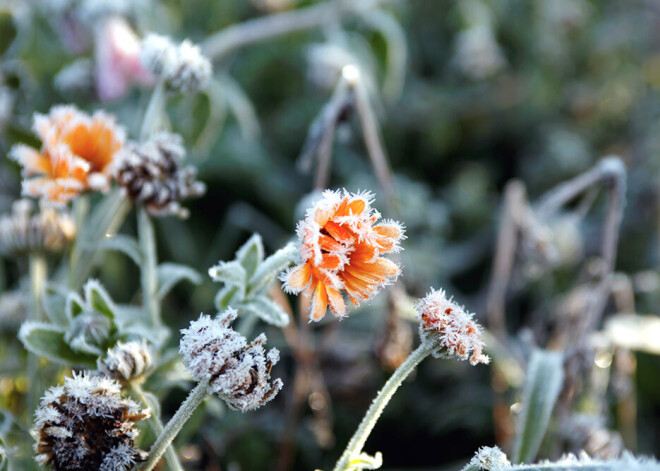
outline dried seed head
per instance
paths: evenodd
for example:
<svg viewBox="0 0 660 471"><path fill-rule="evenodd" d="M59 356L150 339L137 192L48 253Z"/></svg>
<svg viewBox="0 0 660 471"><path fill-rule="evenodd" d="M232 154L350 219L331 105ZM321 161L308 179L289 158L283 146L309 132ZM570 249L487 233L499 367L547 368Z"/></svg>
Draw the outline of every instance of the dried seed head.
<svg viewBox="0 0 660 471"><path fill-rule="evenodd" d="M122 383L142 379L147 372L153 367L153 360L150 348L145 340L140 342L134 341L126 343L119 342L114 348L109 349L105 358L97 360L98 370L103 375L114 379Z"/></svg>
<svg viewBox="0 0 660 471"><path fill-rule="evenodd" d="M212 74L212 66L210 61L201 53L200 49L189 40L185 40L177 46L167 37L155 34L150 34L144 38L142 45L141 58L143 66L154 75L161 78L171 90L187 93L194 93L206 87Z"/></svg>
<svg viewBox="0 0 660 471"><path fill-rule="evenodd" d="M54 469L62 471L88 469L111 471L127 471L133 468L136 463L146 459L146 453L134 447L134 441L139 431L133 427L135 423L150 415L148 410L142 410L135 402L121 397L119 383L111 379L92 375L85 372L66 379L64 385L52 387L45 393L37 410L34 434L37 441L35 445L36 459L41 465L51 465Z"/></svg>
<svg viewBox="0 0 660 471"><path fill-rule="evenodd" d="M181 168L180 162L185 155L182 139L179 135L162 132L152 136L149 140L140 144L130 143L119 155L115 173L116 182L124 188L127 194L132 200L144 204L153 215L176 215L183 218L187 217L188 211L180 206L181 201L203 195L206 189L203 183L195 180L196 170L190 166Z"/></svg>
<svg viewBox="0 0 660 471"><path fill-rule="evenodd" d="M24 199L16 201L13 205L11 213L0 217L0 253L7 255L22 255L32 252L45 252L56 253L62 251L72 241L76 234L76 227L73 219L68 213L50 208L42 207L38 213L33 214L34 207L31 201Z"/></svg>
<svg viewBox="0 0 660 471"><path fill-rule="evenodd" d="M433 355L437 358L447 358L456 357L462 360L469 360L472 365L489 362L489 357L483 354L484 343L481 338L481 328L473 319L473 314L467 312L451 299L447 298L443 289L437 290L432 290L428 295L417 303L416 308L420 322L420 335L423 341L433 343L437 348Z"/></svg>
<svg viewBox="0 0 660 471"><path fill-rule="evenodd" d="M180 345L180 351L185 365L197 381L208 381L212 389L233 409L243 411L253 410L272 400L283 386L281 379L275 379L271 385L270 378L271 367L279 360L279 351L274 348L266 353L263 345L266 341L266 336L262 333L250 345L245 338L230 327L230 323L237 317L237 310L229 308L214 319L207 315L201 315L197 321L191 322L190 327L181 331L183 335Z"/></svg>

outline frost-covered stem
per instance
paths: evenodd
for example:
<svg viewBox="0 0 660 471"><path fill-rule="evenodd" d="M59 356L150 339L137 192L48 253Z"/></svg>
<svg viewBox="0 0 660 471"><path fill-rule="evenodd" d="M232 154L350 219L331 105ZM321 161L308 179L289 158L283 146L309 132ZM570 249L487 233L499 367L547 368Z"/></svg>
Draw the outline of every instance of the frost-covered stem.
<svg viewBox="0 0 660 471"><path fill-rule="evenodd" d="M158 404L155 404L152 398L145 394L141 386L132 380L128 385L131 392L135 398L136 398L152 412L148 420L152 429L158 437L163 434L164 428L159 416L158 412L160 408ZM165 451L165 458L171 471L183 471L184 469L181 464L178 456L171 443L170 442Z"/></svg>
<svg viewBox="0 0 660 471"><path fill-rule="evenodd" d="M143 258L143 263L141 267L141 280L143 301L143 305L145 309L149 314L153 326L161 326L161 319L160 304L158 300L157 258L156 249L156 243L153 225L145 206L139 206L137 211L138 215L138 233L139 243Z"/></svg>
<svg viewBox="0 0 660 471"><path fill-rule="evenodd" d="M153 470L161 458L168 446L169 446L196 409L208 395L208 382L200 382L190 393L187 398L181 405L175 414L170 420L157 440L151 448L148 459L141 469L148 471Z"/></svg>
<svg viewBox="0 0 660 471"><path fill-rule="evenodd" d="M433 345L429 342L423 342L417 349L412 352L405 362L401 364L386 383L372 403L356 431L335 467L333 471L348 471L352 469L351 465L351 461L359 456L368 437L386 406L404 380L417 366L422 361L433 351Z"/></svg>
<svg viewBox="0 0 660 471"><path fill-rule="evenodd" d="M161 79L154 88L143 119L140 134L140 140L144 141L152 134L160 128L162 120L166 95L165 84Z"/></svg>
<svg viewBox="0 0 660 471"><path fill-rule="evenodd" d="M29 256L29 270L32 304L31 321L43 321L43 306L42 299L44 286L47 276L47 263L43 253L35 252ZM38 383L38 356L30 352L28 354L28 377L29 381L28 404L28 411L30 416L37 407L41 389Z"/></svg>
<svg viewBox="0 0 660 471"><path fill-rule="evenodd" d="M323 3L288 12L275 14L246 21L242 23L230 26L210 36L202 45L203 54L215 61L219 60L233 51L249 45L286 35L292 33L313 30L329 23L336 22L343 18L359 14L369 10L384 2L384 0L359 0L350 2L330 0Z"/></svg>

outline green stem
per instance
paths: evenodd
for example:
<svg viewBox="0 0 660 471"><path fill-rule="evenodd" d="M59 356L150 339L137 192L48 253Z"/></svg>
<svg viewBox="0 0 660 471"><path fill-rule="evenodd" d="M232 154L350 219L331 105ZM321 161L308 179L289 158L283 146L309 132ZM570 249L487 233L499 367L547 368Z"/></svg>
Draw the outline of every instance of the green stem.
<svg viewBox="0 0 660 471"><path fill-rule="evenodd" d="M139 242L143 258L143 263L141 269L141 281L143 297L143 306L148 313L153 326L157 327L161 326L161 311L158 296L157 261L155 233L152 222L147 210L144 206L139 206L137 211L138 219L138 232Z"/></svg>
<svg viewBox="0 0 660 471"><path fill-rule="evenodd" d="M154 88L143 119L140 134L140 140L143 141L145 140L156 131L161 128L162 120L165 108L166 94L165 86L163 81L159 81Z"/></svg>
<svg viewBox="0 0 660 471"><path fill-rule="evenodd" d="M88 277L97 259L96 252L93 247L101 238L114 235L120 228L130 208L131 201L123 195L120 191L116 191L100 203L95 211L84 226L84 230L80 230L71 253L69 273L69 289L78 290Z"/></svg>
<svg viewBox="0 0 660 471"><path fill-rule="evenodd" d="M166 449L171 443L187 421L196 409L208 395L208 382L200 382L190 393L187 398L167 424L155 443L152 447L147 461L142 468L145 471L152 471L161 458Z"/></svg>
<svg viewBox="0 0 660 471"><path fill-rule="evenodd" d="M155 433L158 436L162 435L164 428L159 415L159 405L153 401L153 398L146 394L140 385L134 382L130 382L128 386L131 392L139 401L150 409L151 414L148 420L152 429ZM183 471L183 468L179 460L179 458L171 443L170 442L165 451L165 458L171 471Z"/></svg>
<svg viewBox="0 0 660 471"><path fill-rule="evenodd" d="M43 301L42 299L44 284L47 278L47 263L43 253L34 252L29 256L29 271L32 301L31 321L43 321ZM38 356L32 353L28 353L28 376L30 388L28 394L28 400L27 405L30 416L37 407L41 391L38 372Z"/></svg>
<svg viewBox="0 0 660 471"><path fill-rule="evenodd" d="M433 346L429 343L423 342L416 350L411 353L404 363L399 366L375 398L345 450L336 465L333 471L347 471L354 469L351 464L353 460L359 456L366 441L383 411L386 406L406 377L416 368L418 364L430 354L433 350Z"/></svg>

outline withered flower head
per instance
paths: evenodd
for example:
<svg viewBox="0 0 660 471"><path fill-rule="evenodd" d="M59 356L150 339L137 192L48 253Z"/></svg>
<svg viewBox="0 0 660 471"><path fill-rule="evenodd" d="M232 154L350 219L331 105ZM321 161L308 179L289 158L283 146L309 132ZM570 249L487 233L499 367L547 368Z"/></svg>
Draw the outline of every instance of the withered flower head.
<svg viewBox="0 0 660 471"><path fill-rule="evenodd" d="M212 66L210 61L201 53L200 48L187 39L179 44L175 44L167 37L155 34L148 34L142 42L141 57L142 65L151 73L165 82L169 89L186 93L193 93L205 87L208 83L212 74Z"/></svg>
<svg viewBox="0 0 660 471"><path fill-rule="evenodd" d="M465 309L447 297L443 289L431 291L427 296L419 301L416 307L420 323L420 335L423 340L431 343L437 347L433 355L438 358L450 358L454 357L464 360L469 360L472 365L480 363L489 363L489 357L483 354L484 343L481 337L481 328L473 319L473 314L466 312Z"/></svg>
<svg viewBox="0 0 660 471"><path fill-rule="evenodd" d="M73 219L68 213L51 208L43 207L36 213L34 213L34 206L31 201L24 199L16 201L13 205L11 213L0 217L0 253L8 255L23 255L32 252L45 252L56 253L62 251L74 238L76 234L76 227Z"/></svg>
<svg viewBox="0 0 660 471"><path fill-rule="evenodd" d="M396 221L385 220L376 225L381 215L371 207L373 197L370 192L353 194L345 190L341 191L326 190L320 201L307 211L306 218L298 223L297 234L300 240L300 263L282 275L285 291L296 294L304 291L306 295L313 295L310 313L310 320L318 321L323 318L329 305L332 312L340 318L347 314L342 292L345 292L355 305L372 297L383 287L394 282L400 273L400 267L394 262L380 255L400 250L399 242L404 238L404 227Z"/></svg>
<svg viewBox="0 0 660 471"><path fill-rule="evenodd" d="M263 346L267 337L262 333L250 345L245 338L230 327L230 323L237 318L237 311L230 307L213 319L207 315L201 315L197 321L191 322L190 327L181 331L183 335L180 345L180 351L185 365L197 381L208 381L212 390L224 400L230 408L244 412L258 408L274 398L283 386L281 378L270 382L271 367L279 360L279 351L274 348L266 353Z"/></svg>
<svg viewBox="0 0 660 471"><path fill-rule="evenodd" d="M142 410L135 402L121 397L119 384L111 379L92 375L86 372L65 379L64 385L50 388L44 395L36 412L36 421L34 433L37 441L35 447L37 462L63 471L74 470L129 471L137 463L146 459L146 453L134 447L134 440L139 432L133 425L149 415L149 410Z"/></svg>
<svg viewBox="0 0 660 471"><path fill-rule="evenodd" d="M153 360L150 348L145 340L140 342L134 341L126 343L120 342L113 348L109 349L106 356L97 360L98 370L103 375L114 379L122 383L143 379L145 374L153 367Z"/></svg>
<svg viewBox="0 0 660 471"><path fill-rule="evenodd" d="M116 124L113 117L99 110L90 116L69 105L53 107L48 115L35 114L33 129L42 141L41 151L22 144L14 146L9 155L23 167L23 195L39 197L52 204L65 204L84 191L91 190L105 191L109 189L112 176L112 166L115 155L123 147L125 140L125 130Z"/></svg>
<svg viewBox="0 0 660 471"><path fill-rule="evenodd" d="M161 132L154 135L147 141L140 144L131 143L123 150L118 158L116 170L116 182L124 188L128 196L135 201L144 204L153 215L176 215L184 218L188 216L188 211L180 206L181 201L203 195L206 189L203 183L195 180L196 170L193 166L181 167L181 161L185 155L182 139L179 135L165 132Z"/></svg>

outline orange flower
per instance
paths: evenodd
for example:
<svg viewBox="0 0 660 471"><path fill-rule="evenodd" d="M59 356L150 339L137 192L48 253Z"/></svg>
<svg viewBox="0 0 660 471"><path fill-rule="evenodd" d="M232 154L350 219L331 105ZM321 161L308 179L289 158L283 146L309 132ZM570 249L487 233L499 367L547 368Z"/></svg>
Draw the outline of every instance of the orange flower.
<svg viewBox="0 0 660 471"><path fill-rule="evenodd" d="M382 221L379 225L374 225L380 218L380 214L370 206L373 196L369 193L350 194L346 190L340 191L327 190L320 201L307 211L306 218L298 223L297 232L301 243L300 250L301 263L284 273L282 279L285 291L297 294L304 291L307 296L312 296L310 319L319 322L324 316L328 306L339 319L347 314L342 292L346 293L355 305L374 296L382 287L392 283L399 276L400 268L397 264L380 255L400 250L399 243L404 237L402 225L394 221Z"/></svg>
<svg viewBox="0 0 660 471"><path fill-rule="evenodd" d="M52 203L63 204L68 202L81 192L91 189L104 191L109 189L112 173L113 158L125 143L125 130L116 124L114 118L102 112L97 112L90 116L70 105L53 107L48 115L34 115L34 130L42 141L42 147L40 151L24 145L18 145L13 148L10 156L23 166L23 195L40 197Z"/></svg>

